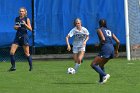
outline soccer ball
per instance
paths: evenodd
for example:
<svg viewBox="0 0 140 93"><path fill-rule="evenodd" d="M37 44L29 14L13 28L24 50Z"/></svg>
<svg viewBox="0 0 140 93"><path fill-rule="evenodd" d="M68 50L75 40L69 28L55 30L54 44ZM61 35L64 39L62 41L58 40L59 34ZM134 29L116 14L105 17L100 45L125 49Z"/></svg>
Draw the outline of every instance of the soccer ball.
<svg viewBox="0 0 140 93"><path fill-rule="evenodd" d="M67 70L67 73L70 74L75 74L75 69L71 67L70 66Z"/></svg>

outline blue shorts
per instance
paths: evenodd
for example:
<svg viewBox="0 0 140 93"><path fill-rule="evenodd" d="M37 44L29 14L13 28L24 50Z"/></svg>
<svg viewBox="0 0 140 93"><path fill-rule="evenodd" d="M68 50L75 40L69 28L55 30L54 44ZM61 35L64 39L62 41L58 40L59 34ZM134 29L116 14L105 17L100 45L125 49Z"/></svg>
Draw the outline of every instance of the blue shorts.
<svg viewBox="0 0 140 93"><path fill-rule="evenodd" d="M24 35L20 37L16 36L14 40L13 44L16 44L20 46L26 45L24 46L29 46L29 40L28 35Z"/></svg>
<svg viewBox="0 0 140 93"><path fill-rule="evenodd" d="M114 57L114 46L111 44L105 44L101 46L101 50L99 54L97 55L103 58L109 58L110 59Z"/></svg>

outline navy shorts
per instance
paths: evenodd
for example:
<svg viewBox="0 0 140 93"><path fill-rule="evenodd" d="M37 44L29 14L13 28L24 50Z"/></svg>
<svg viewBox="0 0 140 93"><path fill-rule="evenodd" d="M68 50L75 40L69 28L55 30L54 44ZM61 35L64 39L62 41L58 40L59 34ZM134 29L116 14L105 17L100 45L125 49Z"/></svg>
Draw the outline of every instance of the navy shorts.
<svg viewBox="0 0 140 93"><path fill-rule="evenodd" d="M16 44L20 46L26 45L24 46L29 46L29 40L28 35L24 35L20 37L16 36L14 40L13 44Z"/></svg>
<svg viewBox="0 0 140 93"><path fill-rule="evenodd" d="M105 44L101 46L101 50L99 54L97 55L103 58L109 58L110 59L114 57L114 46L111 44Z"/></svg>

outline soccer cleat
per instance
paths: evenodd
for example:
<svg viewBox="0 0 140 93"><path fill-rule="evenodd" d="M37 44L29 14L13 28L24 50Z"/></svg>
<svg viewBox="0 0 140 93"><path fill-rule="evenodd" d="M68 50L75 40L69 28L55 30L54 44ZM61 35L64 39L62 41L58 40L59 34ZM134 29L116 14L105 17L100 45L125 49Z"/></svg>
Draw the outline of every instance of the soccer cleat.
<svg viewBox="0 0 140 93"><path fill-rule="evenodd" d="M97 82L100 84L105 84L102 82Z"/></svg>
<svg viewBox="0 0 140 93"><path fill-rule="evenodd" d="M15 71L17 69L14 67L12 67L8 70L11 71Z"/></svg>
<svg viewBox="0 0 140 93"><path fill-rule="evenodd" d="M29 71L32 71L33 68L31 67L30 66Z"/></svg>
<svg viewBox="0 0 140 93"><path fill-rule="evenodd" d="M81 63L83 63L84 62L82 58Z"/></svg>
<svg viewBox="0 0 140 93"><path fill-rule="evenodd" d="M105 74L107 75L103 77L103 82L100 82L103 84L107 82L107 81L110 77L110 75L109 74Z"/></svg>

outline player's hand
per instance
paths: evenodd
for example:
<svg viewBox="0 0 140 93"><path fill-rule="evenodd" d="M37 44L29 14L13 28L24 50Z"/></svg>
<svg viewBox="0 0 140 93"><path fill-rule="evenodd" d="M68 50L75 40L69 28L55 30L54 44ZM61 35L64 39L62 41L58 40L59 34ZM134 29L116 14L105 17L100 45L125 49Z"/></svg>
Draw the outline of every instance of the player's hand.
<svg viewBox="0 0 140 93"><path fill-rule="evenodd" d="M68 45L67 50L70 51L71 49L70 45Z"/></svg>
<svg viewBox="0 0 140 93"><path fill-rule="evenodd" d="M25 24L27 23L23 20L22 19L23 24Z"/></svg>
<svg viewBox="0 0 140 93"><path fill-rule="evenodd" d="M26 26L26 23L23 19L22 21L25 26Z"/></svg>
<svg viewBox="0 0 140 93"><path fill-rule="evenodd" d="M100 43L98 42L97 42L93 45L96 47L100 47Z"/></svg>
<svg viewBox="0 0 140 93"><path fill-rule="evenodd" d="M15 30L19 30L17 29L21 26L15 25L14 28Z"/></svg>
<svg viewBox="0 0 140 93"><path fill-rule="evenodd" d="M119 57L119 55L118 51L115 51L115 57Z"/></svg>

